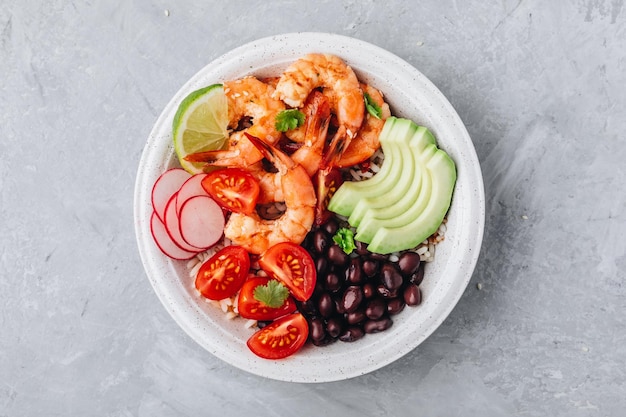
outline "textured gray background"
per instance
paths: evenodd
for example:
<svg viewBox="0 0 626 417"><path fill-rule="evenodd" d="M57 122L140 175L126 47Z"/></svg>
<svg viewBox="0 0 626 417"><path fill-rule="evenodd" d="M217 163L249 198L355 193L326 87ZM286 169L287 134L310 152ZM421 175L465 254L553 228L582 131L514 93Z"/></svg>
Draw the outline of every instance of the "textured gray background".
<svg viewBox="0 0 626 417"><path fill-rule="evenodd" d="M0 16L0 416L41 416L92 415L107 416L284 415L575 416L621 416L626 408L626 255L626 142L626 11L622 0L525 1L515 0L468 2L450 0L404 1L176 1L172 0L44 1L2 0ZM260 37L292 31L326 31L352 36L388 49L414 65L437 85L457 109L475 144L485 179L487 211L484 245L472 281L453 313L427 341L398 361L374 373L348 381L314 385L292 384L266 380L233 368L205 352L176 326L152 291L141 264L134 237L132 207L135 174L146 138L163 107L188 78L221 53Z"/></svg>

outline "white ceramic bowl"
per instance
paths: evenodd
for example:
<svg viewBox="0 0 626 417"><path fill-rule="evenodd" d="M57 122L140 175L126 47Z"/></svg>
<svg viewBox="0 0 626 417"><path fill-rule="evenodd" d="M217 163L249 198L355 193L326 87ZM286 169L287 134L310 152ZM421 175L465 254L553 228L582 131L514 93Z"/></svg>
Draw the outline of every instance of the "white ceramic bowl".
<svg viewBox="0 0 626 417"><path fill-rule="evenodd" d="M257 375L280 380L299 382L319 382L340 380L368 373L392 362L418 346L443 322L461 297L471 277L479 254L484 229L484 193L481 171L472 142L460 118L442 93L421 73L402 59L378 47L362 41L338 35L318 33L293 33L264 38L237 48L210 63L187 82L170 101L158 119L148 139L139 165L135 189L134 209L136 236L141 257L148 277L156 293L166 309L187 334L212 354L232 365ZM423 302L419 307L408 307L395 317L393 326L383 333L368 335L353 343L338 342L323 348L309 346L285 360L271 361L258 358L247 349L246 341L254 330L244 328L243 319L227 320L221 311L202 300L195 290L184 261L172 261L161 253L152 240L149 228L151 210L150 191L157 177L168 168L177 164L172 145L171 123L179 103L191 91L215 83L248 75L267 76L278 74L289 64L308 52L332 53L341 56L355 71L359 79L383 91L394 115L409 118L429 128L436 136L439 146L450 154L457 166L458 177L448 218L445 241L437 246L435 260L427 265L426 275L422 284Z"/></svg>

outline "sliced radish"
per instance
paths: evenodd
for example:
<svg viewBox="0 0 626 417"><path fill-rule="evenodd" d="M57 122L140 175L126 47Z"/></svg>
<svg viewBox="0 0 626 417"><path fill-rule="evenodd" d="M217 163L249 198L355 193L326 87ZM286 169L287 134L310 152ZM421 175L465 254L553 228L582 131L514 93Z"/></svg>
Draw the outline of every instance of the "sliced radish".
<svg viewBox="0 0 626 417"><path fill-rule="evenodd" d="M208 194L202 186L201 184L202 180L209 174L197 174L190 177L179 189L176 201L176 211L179 215L181 206L189 199L196 196L203 195L207 196Z"/></svg>
<svg viewBox="0 0 626 417"><path fill-rule="evenodd" d="M165 223L165 208L170 199L192 175L180 168L173 168L164 172L156 181L153 187L151 197L153 209L161 221Z"/></svg>
<svg viewBox="0 0 626 417"><path fill-rule="evenodd" d="M154 211L150 220L150 230L157 247L168 257L178 260L187 260L193 258L198 252L192 252L182 249L173 242L166 230L165 226Z"/></svg>
<svg viewBox="0 0 626 417"><path fill-rule="evenodd" d="M165 219L164 224L168 234L174 243L182 249L191 252L195 251L198 252L206 249L206 247L191 245L184 240L181 234L181 229L179 221L179 217L176 211L176 204L177 192L170 199L166 206L165 213Z"/></svg>
<svg viewBox="0 0 626 417"><path fill-rule="evenodd" d="M209 248L222 238L224 230L225 220L223 212L219 205L210 197L206 196L197 196L189 199L184 203L180 210L179 221L181 234L184 240L192 246Z"/></svg>

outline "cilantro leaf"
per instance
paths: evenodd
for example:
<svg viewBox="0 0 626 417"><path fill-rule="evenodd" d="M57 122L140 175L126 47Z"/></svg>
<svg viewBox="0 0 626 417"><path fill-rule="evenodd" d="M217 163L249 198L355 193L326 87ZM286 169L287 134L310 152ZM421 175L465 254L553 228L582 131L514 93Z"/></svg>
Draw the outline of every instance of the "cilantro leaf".
<svg viewBox="0 0 626 417"><path fill-rule="evenodd" d="M333 241L347 254L351 254L356 247L354 240L354 234L352 230L347 228L340 228L333 237Z"/></svg>
<svg viewBox="0 0 626 417"><path fill-rule="evenodd" d="M296 109L287 109L289 110L284 110L278 113L275 118L275 126L278 131L283 132L294 129L304 124L305 119L305 115L300 111Z"/></svg>
<svg viewBox="0 0 626 417"><path fill-rule="evenodd" d="M281 307L289 295L289 290L283 284L273 278L272 280L268 281L266 285L260 285L255 288L253 292L253 295L256 300L271 308L277 308Z"/></svg>
<svg viewBox="0 0 626 417"><path fill-rule="evenodd" d="M373 99L368 93L364 93L364 98L367 111L374 117L378 119L381 119L382 115L382 110L380 106L376 104L376 103Z"/></svg>

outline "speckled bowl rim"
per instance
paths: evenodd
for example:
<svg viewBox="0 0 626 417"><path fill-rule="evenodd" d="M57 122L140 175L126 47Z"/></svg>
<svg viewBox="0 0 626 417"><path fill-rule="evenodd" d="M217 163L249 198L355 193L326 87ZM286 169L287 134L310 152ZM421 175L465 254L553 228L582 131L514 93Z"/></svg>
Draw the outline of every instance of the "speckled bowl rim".
<svg viewBox="0 0 626 417"><path fill-rule="evenodd" d="M470 137L461 119L446 98L422 73L399 57L379 47L357 39L335 34L307 32L282 34L257 40L230 51L207 65L182 86L160 114L148 138L138 167L134 198L134 223L139 252L148 278L162 304L182 329L194 340L212 354L233 366L254 374L278 380L297 382L325 382L347 379L374 371L398 359L415 348L437 329L458 302L470 280L477 261L483 236L485 212L483 180L477 156ZM171 123L179 103L191 91L211 84L252 74L259 76L275 75L291 62L309 52L331 53L340 56L353 68L361 80L382 90L395 115L409 118L429 128L436 136L439 146L450 154L457 166L458 177L448 218L446 240L437 247L435 261L428 264L425 280L422 284L423 302L419 307L407 307L394 318L394 326L382 333L370 335L350 344L338 342L324 348L306 347L295 355L280 361L263 360L250 353L245 342L254 330L244 328L242 319L227 320L221 311L202 300L193 287L193 281L188 275L185 261L173 261L162 254L152 240L149 224L151 211L150 191L154 182L163 171L177 164L172 145Z"/></svg>

